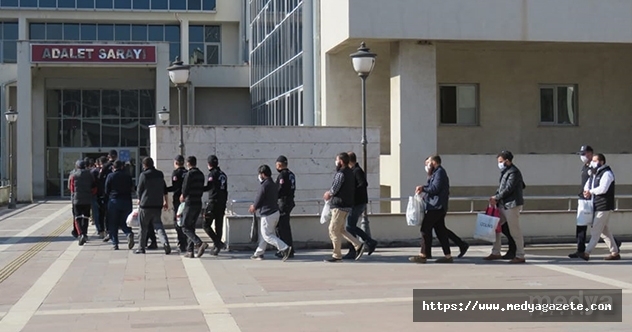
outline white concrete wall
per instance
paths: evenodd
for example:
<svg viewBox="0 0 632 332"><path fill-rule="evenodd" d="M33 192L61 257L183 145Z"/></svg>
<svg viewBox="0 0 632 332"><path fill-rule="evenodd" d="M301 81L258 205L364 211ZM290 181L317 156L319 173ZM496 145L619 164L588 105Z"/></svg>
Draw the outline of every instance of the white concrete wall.
<svg viewBox="0 0 632 332"><path fill-rule="evenodd" d="M393 0L386 3L382 0L321 0L322 19L322 46L326 52L348 38L435 40L488 40L511 41L542 41L626 43L632 42L632 2L623 0L559 0L553 1L531 0L455 0L447 1L425 0Z"/></svg>
<svg viewBox="0 0 632 332"><path fill-rule="evenodd" d="M257 169L262 163L274 167L277 156L284 154L289 160L289 167L297 176L296 200L319 200L330 186L333 179L335 157L337 153L352 150L356 152L361 160L360 128L320 127L232 127L186 126L184 138L186 147L185 155L195 155L198 159L198 167L207 174L206 160L209 155L217 154L221 169L228 175L229 191L229 199L253 199L259 187L257 179ZM173 168L173 157L179 153L178 143L179 137L178 126L155 126L150 128L151 142L151 155L157 162L157 167L166 173L166 181L171 182L170 175ZM379 197L379 144L368 147L369 160L368 175L370 197ZM297 202L295 213L315 213L315 202ZM378 142L379 133L377 129L369 128L368 133L369 141ZM237 213L246 213L248 205L235 205ZM379 204L374 204L373 211L379 211Z"/></svg>
<svg viewBox="0 0 632 332"><path fill-rule="evenodd" d="M249 89L243 88L197 88L195 91L195 125L251 125L250 94Z"/></svg>
<svg viewBox="0 0 632 332"><path fill-rule="evenodd" d="M215 65L211 66L201 65L195 65L191 67L190 74L190 81L193 86L198 87L216 87L239 88L249 88L249 65Z"/></svg>

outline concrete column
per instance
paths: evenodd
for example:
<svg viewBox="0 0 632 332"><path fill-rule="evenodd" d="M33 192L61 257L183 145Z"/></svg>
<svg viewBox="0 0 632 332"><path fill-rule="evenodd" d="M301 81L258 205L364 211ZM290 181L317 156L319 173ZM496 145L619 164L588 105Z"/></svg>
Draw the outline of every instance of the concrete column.
<svg viewBox="0 0 632 332"><path fill-rule="evenodd" d="M303 98L302 102L303 124L305 126L314 126L315 122L314 120L315 116L314 107L315 103L314 98L314 75L315 71L314 60L314 42L313 11L314 7L313 0L304 0L302 4L303 36L302 42L303 54Z"/></svg>
<svg viewBox="0 0 632 332"><path fill-rule="evenodd" d="M189 21L188 19L184 19L180 21L181 43L181 59L184 63L185 64L189 64ZM170 60L173 61L173 59Z"/></svg>
<svg viewBox="0 0 632 332"><path fill-rule="evenodd" d="M28 21L25 17L21 17L19 18L18 19L18 40L28 40L29 38L29 32L28 34L29 29L28 25Z"/></svg>
<svg viewBox="0 0 632 332"><path fill-rule="evenodd" d="M156 103L157 111L165 107L171 112L170 107L170 81L167 69L170 65L169 52L169 45L166 43L161 43L157 45L157 51L156 78ZM156 113L156 125L162 125L162 123ZM165 125L169 125L172 120L171 118Z"/></svg>
<svg viewBox="0 0 632 332"><path fill-rule="evenodd" d="M33 175L33 197L45 197L47 184L46 179L46 170L42 165L42 161L46 159L46 121L45 116L46 94L45 79L40 75L34 75L32 79L32 88L31 99L32 103L31 110L31 116L33 120L32 129L33 149L32 153Z"/></svg>
<svg viewBox="0 0 632 332"><path fill-rule="evenodd" d="M18 81L17 90L17 105L16 109L19 114L16 127L17 131L16 152L15 157L17 172L16 182L17 186L17 200L21 202L33 202L33 128L32 105L31 94L32 96L32 74L30 64L30 45L28 41L18 41L17 52Z"/></svg>
<svg viewBox="0 0 632 332"><path fill-rule="evenodd" d="M416 42L399 42L393 44L391 50L391 81L390 85L391 97L391 168L394 173L391 183L391 197L407 197L414 193L415 185L425 184L424 163L427 156L437 152L437 89L436 66L436 51L434 45L421 45ZM392 211L404 211L406 205L398 203L392 204Z"/></svg>

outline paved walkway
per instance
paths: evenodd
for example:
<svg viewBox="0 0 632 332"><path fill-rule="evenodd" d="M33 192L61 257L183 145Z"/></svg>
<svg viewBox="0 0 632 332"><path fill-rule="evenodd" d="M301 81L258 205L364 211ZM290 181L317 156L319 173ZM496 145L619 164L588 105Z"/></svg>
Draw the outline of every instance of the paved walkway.
<svg viewBox="0 0 632 332"><path fill-rule="evenodd" d="M451 265L416 265L408 262L406 257L417 252L417 248L383 249L357 262L327 264L322 262L328 251L299 251L295 259L284 263L272 258L262 261L251 261L249 252L222 253L219 257L206 256L199 259L185 259L174 253L166 257L162 251L151 251L144 255L135 255L129 250L114 251L96 238L80 248L70 236L70 209L67 203L50 202L22 208L0 217L0 331L220 331L418 331L423 328L432 331L496 331L519 330L564 331L632 331L632 320L625 317L632 312L629 305L625 304L624 323L412 323L412 288L619 288L624 290L624 304L632 292L632 243L624 245L623 260L616 262L590 261L571 261L563 257L572 249L565 247L532 247L528 249L529 264L513 266L498 262L486 263L480 259L490 251L488 246L471 248L467 256ZM606 255L602 245L596 255ZM439 248L435 248L435 256L440 254Z"/></svg>

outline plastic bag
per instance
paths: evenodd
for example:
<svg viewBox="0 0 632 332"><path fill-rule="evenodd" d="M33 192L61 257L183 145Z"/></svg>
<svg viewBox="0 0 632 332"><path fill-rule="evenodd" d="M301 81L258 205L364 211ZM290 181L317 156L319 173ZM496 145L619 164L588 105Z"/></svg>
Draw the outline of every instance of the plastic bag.
<svg viewBox="0 0 632 332"><path fill-rule="evenodd" d="M496 241L496 231L500 218L481 213L477 215L475 231L472 238L482 240L493 243Z"/></svg>
<svg viewBox="0 0 632 332"><path fill-rule="evenodd" d="M592 225L593 219L593 204L592 200L588 200L580 199L578 200L577 219L577 226L585 226Z"/></svg>
<svg viewBox="0 0 632 332"><path fill-rule="evenodd" d="M184 225L184 220L182 217L183 212L185 207L185 203L181 203L178 208L177 212L176 213L176 222L178 227L183 227Z"/></svg>
<svg viewBox="0 0 632 332"><path fill-rule="evenodd" d="M330 202L326 200L321 214L320 223L323 224L330 222L332 217L331 210Z"/></svg>
<svg viewBox="0 0 632 332"><path fill-rule="evenodd" d="M409 196L409 200L406 212L406 218L408 226L419 226L423 218L425 206L421 196L417 194L413 196Z"/></svg>
<svg viewBox="0 0 632 332"><path fill-rule="evenodd" d="M138 213L139 215L139 213L138 209L134 209L128 216L126 222L127 226L131 228L134 227L140 227L140 223Z"/></svg>

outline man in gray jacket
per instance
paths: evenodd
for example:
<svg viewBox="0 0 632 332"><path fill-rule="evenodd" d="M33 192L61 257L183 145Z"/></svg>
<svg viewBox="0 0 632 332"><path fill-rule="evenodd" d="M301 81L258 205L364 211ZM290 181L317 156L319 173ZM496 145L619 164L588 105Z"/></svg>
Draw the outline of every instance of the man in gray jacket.
<svg viewBox="0 0 632 332"><path fill-rule="evenodd" d="M75 229L77 233L80 246L84 245L88 238L87 234L88 230L88 221L90 217L92 204L92 197L95 192L96 194L96 181L90 172L87 168L87 164L83 161L80 160L76 162L76 170L70 174L69 181L69 188L71 193L73 209L74 223Z"/></svg>
<svg viewBox="0 0 632 332"><path fill-rule="evenodd" d="M515 256L509 263L525 263L524 240L520 226L519 217L520 211L524 203L523 192L525 185L520 171L513 163L513 154L509 151L503 151L497 155L498 166L501 171L501 175L499 187L495 195L490 197L489 202L491 206L498 206L500 213L500 223L507 223L509 230L515 241L516 245L516 251ZM495 260L502 259L501 252L501 234L496 232L496 240L493 246L491 254L483 259L488 260Z"/></svg>
<svg viewBox="0 0 632 332"><path fill-rule="evenodd" d="M134 253L139 254L145 254L146 250L149 225L153 225L154 230L157 232L166 254L170 254L171 250L166 233L161 220L161 209L168 209L168 192L163 172L155 168L153 158L147 157L142 160L143 171L140 175L137 189L137 193L139 200L139 218L141 231L140 248Z"/></svg>

